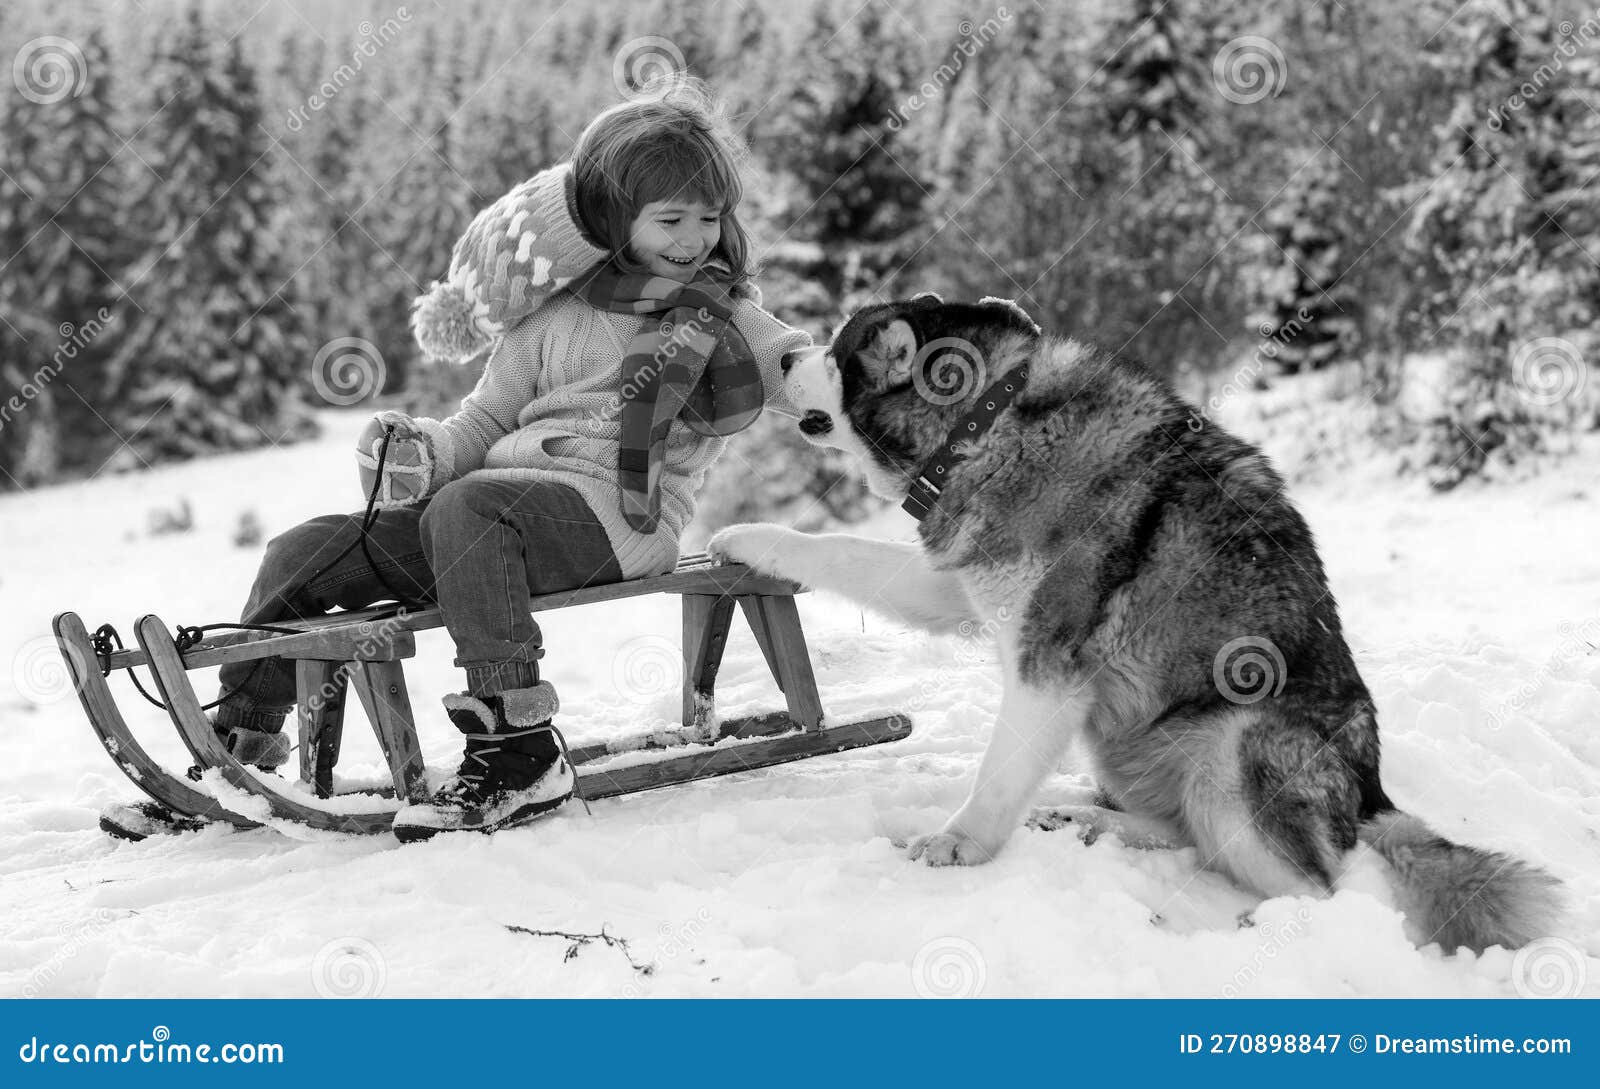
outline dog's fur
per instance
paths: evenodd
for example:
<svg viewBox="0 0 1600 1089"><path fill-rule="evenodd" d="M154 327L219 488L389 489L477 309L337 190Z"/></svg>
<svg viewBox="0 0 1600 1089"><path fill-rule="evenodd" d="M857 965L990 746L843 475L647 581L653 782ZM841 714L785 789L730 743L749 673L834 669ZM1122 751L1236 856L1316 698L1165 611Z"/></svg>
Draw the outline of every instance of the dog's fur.
<svg viewBox="0 0 1600 1089"><path fill-rule="evenodd" d="M1395 808L1381 786L1375 706L1352 660L1310 531L1260 450L1199 417L1168 385L1136 364L1082 342L1046 337L1022 310L998 299L963 305L921 296L858 311L828 344L788 358L786 386L809 440L857 454L875 493L898 500L986 385L1025 362L1029 368L1024 389L942 480L942 497L920 525L920 546L759 525L729 527L711 541L712 553L852 599L930 631L983 628L996 635L1005 685L994 731L968 799L940 831L914 841L910 854L933 865L985 863L999 851L1074 737L1081 738L1107 794L1129 814L1166 823L1213 868L1266 896L1331 890L1357 843L1369 843L1390 864L1413 937L1445 947L1519 946L1551 931L1559 911L1559 883L1540 870L1509 857L1451 843ZM960 398L939 394L940 382L981 360L984 375L968 377ZM940 345L965 345L952 359Z"/></svg>

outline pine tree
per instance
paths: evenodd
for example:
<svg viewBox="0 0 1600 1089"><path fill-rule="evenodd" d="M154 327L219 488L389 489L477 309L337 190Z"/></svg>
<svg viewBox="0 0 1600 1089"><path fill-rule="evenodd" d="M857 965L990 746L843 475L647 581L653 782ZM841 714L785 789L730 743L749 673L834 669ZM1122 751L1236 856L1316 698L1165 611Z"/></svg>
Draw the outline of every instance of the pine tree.
<svg viewBox="0 0 1600 1089"><path fill-rule="evenodd" d="M300 390L314 353L293 274L297 264L281 247L280 219L255 75L236 37L219 57L214 32L192 8L162 60L157 105L167 103L151 127L154 143L145 157L159 178L141 198L140 240L145 250L128 283L137 310L109 365L118 393L116 423L126 442L121 467L293 440L315 432Z"/></svg>
<svg viewBox="0 0 1600 1089"><path fill-rule="evenodd" d="M464 178L474 192L491 201L529 177L559 160L561 135L552 118L550 102L537 84L517 83L506 78L493 90L481 89L464 113L467 119L461 135L459 157Z"/></svg>
<svg viewBox="0 0 1600 1089"><path fill-rule="evenodd" d="M42 171L43 126L28 102L13 94L0 103L0 262L0 389L7 399L0 406L0 482L9 487L26 487L48 478L56 440L52 408L54 396L48 385L32 381L43 346L56 340L46 309L38 305L39 276L35 253L28 248L49 220L43 199L46 183Z"/></svg>
<svg viewBox="0 0 1600 1089"><path fill-rule="evenodd" d="M1071 38L1063 10L1023 6L1003 32L966 57L939 122L934 218L943 222L927 249L923 286L968 298L997 294L1013 297L1047 327L1068 334L1081 324L1109 336L1093 284L1098 277L1115 278L1118 254L1105 264L1078 248L1095 240L1084 235L1102 218L1093 199L1117 168L1115 151L1087 107L1087 96L1073 94L1091 74L1062 44ZM920 114L914 123L933 123ZM1061 260L1071 250L1074 260Z"/></svg>
<svg viewBox="0 0 1600 1089"><path fill-rule="evenodd" d="M1181 6L1173 0L1134 0L1128 13L1114 20L1104 35L1111 53L1095 79L1111 132L1133 156L1135 175L1142 174L1149 160L1170 154L1170 140L1189 158L1199 157L1203 141L1201 102L1209 90L1209 75L1204 69L1204 37L1190 25Z"/></svg>
<svg viewBox="0 0 1600 1089"><path fill-rule="evenodd" d="M915 145L903 138L904 124L897 121L913 85L917 64L895 28L886 26L880 11L870 6L841 26L826 1L817 3L801 49L790 65L789 110L774 124L766 141L774 163L798 182L799 190L789 223L795 236L818 243L824 251L823 284L835 298L874 289L879 279L910 257L924 228L924 205L928 186Z"/></svg>
<svg viewBox="0 0 1600 1089"><path fill-rule="evenodd" d="M1594 328L1600 313L1600 271L1590 254L1600 253L1599 200L1589 185L1600 151L1590 99L1596 90L1593 66L1574 56L1574 43L1558 37L1552 17L1521 0L1495 0L1471 7L1451 26L1451 49L1440 61L1457 79L1456 107L1439 132L1434 165L1436 178L1422 188L1408 240L1431 290L1414 313L1413 339L1459 348L1467 358L1444 415L1434 423L1433 485L1444 490L1481 471L1497 450L1510 459L1541 444L1542 413L1518 392L1512 365L1519 348L1540 337L1563 338L1573 344L1578 368L1596 345Z"/></svg>
<svg viewBox="0 0 1600 1089"><path fill-rule="evenodd" d="M410 100L399 105L406 117L398 139L398 160L387 168L388 183L368 204L370 219L364 219L365 227L383 246L375 276L373 311L374 337L387 370L387 388L393 392L406 390L417 354L408 323L412 303L433 280L445 276L454 244L479 208L487 207L501 192L475 191L462 173L461 150L465 120L458 114L463 98L463 37L459 25L447 41L430 23L423 28L418 47L399 76L416 86Z"/></svg>
<svg viewBox="0 0 1600 1089"><path fill-rule="evenodd" d="M387 259L357 214L367 199L372 117L378 110L369 90L376 76L369 66L345 85L305 126L296 149L302 169L294 171L308 182L299 198L306 213L298 218L304 267L297 278L304 282L317 340L322 341L352 336L376 344L379 326L371 310L375 280ZM334 47L325 65L330 72L355 54L357 42L352 39ZM293 92L301 98L310 93L310 86Z"/></svg>
<svg viewBox="0 0 1600 1089"><path fill-rule="evenodd" d="M1313 158L1291 181L1282 198L1266 213L1258 271L1262 284L1262 308L1249 319L1257 335L1271 340L1272 354L1283 374L1319 369L1352 350L1357 332L1356 316L1357 300L1343 277L1350 259L1345 244L1346 229L1338 185L1342 169L1329 153Z"/></svg>
<svg viewBox="0 0 1600 1089"><path fill-rule="evenodd" d="M1220 165L1212 160L1209 127L1223 123L1209 113L1217 99L1205 62L1214 52L1210 30L1175 0L1165 4L1136 0L1127 14L1108 25L1089 54L1102 94L1099 107L1085 106L1083 125L1098 112L1103 120L1088 141L1089 152L1109 141L1114 159L1098 172L1075 171L1067 177L1083 177L1082 190L1094 216L1097 258L1110 261L1100 291L1114 342L1124 343L1130 353L1166 366L1205 366L1228 348L1215 331L1217 325L1240 320L1229 241L1240 212L1215 178Z"/></svg>
<svg viewBox="0 0 1600 1089"><path fill-rule="evenodd" d="M639 35L665 39L682 59L681 72L704 79L715 79L717 75L717 28L725 13L718 10L715 0L657 0L642 18L631 21L630 29ZM648 65L637 74L647 78L662 74L660 65ZM676 59L668 50L662 60L671 61ZM647 52L660 52L662 47L649 46Z"/></svg>
<svg viewBox="0 0 1600 1089"><path fill-rule="evenodd" d="M64 115L54 125L54 135L63 150L54 158L60 169L52 179L54 225L71 244L61 247L46 275L62 289L62 306L58 312L57 331L74 328L68 339L79 345L61 377L61 386L70 394L60 399L63 438L62 466L70 472L97 468L116 440L102 419L111 410L106 387L106 366L121 327L123 305L120 278L131 257L122 227L127 214L127 161L116 123L114 69L99 30L86 35L82 45L90 78L82 95L63 101Z"/></svg>
<svg viewBox="0 0 1600 1089"><path fill-rule="evenodd" d="M10 314L11 329L0 328L6 370L32 402L26 412L11 413L25 455L0 462L18 483L37 483L57 479L64 472L96 467L114 440L100 417L105 410L104 361L115 334L115 271L127 257L122 250L123 173L115 155L122 145L113 128L113 76L102 33L93 29L75 42L82 59L81 78L73 93L42 103L14 100L0 150L0 166L12 181L0 180L0 207L0 249L13 256L0 280L0 311Z"/></svg>

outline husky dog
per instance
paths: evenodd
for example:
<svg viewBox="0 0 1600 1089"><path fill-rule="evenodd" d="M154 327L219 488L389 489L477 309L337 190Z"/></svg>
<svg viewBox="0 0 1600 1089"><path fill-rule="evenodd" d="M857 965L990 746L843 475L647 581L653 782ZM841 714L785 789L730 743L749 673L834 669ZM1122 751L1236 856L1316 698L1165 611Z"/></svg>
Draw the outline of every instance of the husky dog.
<svg viewBox="0 0 1600 1089"><path fill-rule="evenodd" d="M1394 806L1381 784L1375 705L1353 662L1311 533L1261 451L1202 418L1166 383L1136 364L1091 345L1045 336L1024 311L1003 299L964 305L925 295L859 310L828 344L785 357L786 387L806 439L857 455L873 490L920 515L920 544L882 542L841 534L809 535L775 525L730 526L711 540L713 554L846 597L929 631L981 628L996 635L1005 684L994 730L968 799L938 832L914 840L909 854L932 865L983 863L999 852L1075 736L1081 739L1116 816L1149 820L1197 847L1206 864L1265 896L1326 893L1360 842L1387 860L1414 939L1455 947L1519 946L1550 932L1559 914L1560 885L1544 871L1507 856L1451 843Z"/></svg>

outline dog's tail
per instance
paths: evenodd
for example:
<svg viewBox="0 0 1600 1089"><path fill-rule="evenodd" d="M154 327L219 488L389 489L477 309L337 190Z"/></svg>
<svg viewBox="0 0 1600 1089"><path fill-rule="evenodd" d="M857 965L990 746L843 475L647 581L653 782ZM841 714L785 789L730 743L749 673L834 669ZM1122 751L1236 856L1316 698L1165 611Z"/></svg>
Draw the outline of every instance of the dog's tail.
<svg viewBox="0 0 1600 1089"><path fill-rule="evenodd" d="M1438 835L1412 815L1393 809L1380 812L1360 825L1359 839L1373 847L1397 873L1402 908L1424 942L1437 941L1447 953L1463 945L1477 952L1497 944L1516 949L1538 938L1551 935L1562 913L1562 886L1558 880L1539 868L1506 855L1453 843Z"/></svg>

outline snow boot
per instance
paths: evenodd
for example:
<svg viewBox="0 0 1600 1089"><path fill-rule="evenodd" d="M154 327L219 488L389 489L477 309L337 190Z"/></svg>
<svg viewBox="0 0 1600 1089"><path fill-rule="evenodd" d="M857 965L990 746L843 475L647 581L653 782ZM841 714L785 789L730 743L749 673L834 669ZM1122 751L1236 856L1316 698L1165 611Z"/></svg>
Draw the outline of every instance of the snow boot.
<svg viewBox="0 0 1600 1089"><path fill-rule="evenodd" d="M219 712L214 712L209 716L214 732L239 763L253 766L263 771L275 771L288 762L292 747L289 737L284 732L262 729L253 723L226 726L221 723Z"/></svg>
<svg viewBox="0 0 1600 1089"><path fill-rule="evenodd" d="M283 733L273 733L236 726L230 730L217 729L218 735L228 749L240 763L254 766L262 771L274 771L288 762L291 750L291 740Z"/></svg>
<svg viewBox="0 0 1600 1089"><path fill-rule="evenodd" d="M110 836L123 840L138 841L158 835L200 830L215 823L207 819L181 815L152 800L143 800L130 803L116 803L103 810L99 820L99 827Z"/></svg>
<svg viewBox="0 0 1600 1089"><path fill-rule="evenodd" d="M429 803L407 805L396 814L392 830L403 843L424 840L440 832L469 830L489 833L527 823L558 807L573 795L576 782L561 736L551 720L559 705L552 685L544 682L477 698L464 693L444 697L447 716L466 738L464 756L454 779L438 791Z"/></svg>

